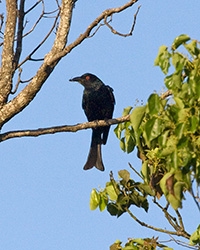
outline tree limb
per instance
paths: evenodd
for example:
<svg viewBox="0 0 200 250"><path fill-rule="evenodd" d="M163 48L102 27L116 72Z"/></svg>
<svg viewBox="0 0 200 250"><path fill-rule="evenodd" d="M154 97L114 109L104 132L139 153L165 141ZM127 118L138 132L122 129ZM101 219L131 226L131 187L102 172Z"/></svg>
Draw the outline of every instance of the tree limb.
<svg viewBox="0 0 200 250"><path fill-rule="evenodd" d="M17 42L16 49L13 62L14 62L13 69L14 72L17 67L22 50L22 40L23 30L24 14L24 8L25 0L21 0L20 3L20 8L18 12L18 23L17 38Z"/></svg>
<svg viewBox="0 0 200 250"><path fill-rule="evenodd" d="M128 208L125 208L125 209L134 220L142 226L144 226L148 228L153 229L153 230L165 233L172 235L182 236L188 239L189 239L190 235L186 234L184 234L186 233L178 230L176 231L170 231L163 229L152 226L145 223L141 221L135 216L132 213Z"/></svg>
<svg viewBox="0 0 200 250"><path fill-rule="evenodd" d="M80 35L78 39L77 39L72 43L66 47L67 39L70 27L72 12L74 1L72 0L62 0L61 7L60 22L57 31L55 40L52 48L50 52L46 55L43 63L32 80L15 98L5 105L4 105L0 111L0 128L9 120L14 116L20 112L32 101L43 85L59 61L64 56L68 53L90 35L91 30L99 24L106 16L110 16L114 13L118 13L122 11L131 6L139 0L132 0L120 7L105 10L105 11L90 24L84 33Z"/></svg>
<svg viewBox="0 0 200 250"><path fill-rule="evenodd" d="M86 31L82 34L73 42L64 48L64 50L59 53L54 57L52 59L51 63L52 63L60 58L64 57L64 56L72 51L72 49L81 44L85 39L90 37L90 34L93 29L103 20L108 17L113 15L115 13L119 13L135 4L138 0L132 0L127 3L120 7L119 7L108 9L102 12L100 16L99 16L87 27Z"/></svg>
<svg viewBox="0 0 200 250"><path fill-rule="evenodd" d="M13 68L13 46L15 34L16 21L17 17L17 0L7 0L6 3L7 13L5 29L4 36L3 50L2 53L1 61L0 82L0 107L1 107L6 103L12 86Z"/></svg>
<svg viewBox="0 0 200 250"><path fill-rule="evenodd" d="M58 126L46 128L41 128L33 130L24 130L12 131L1 134L0 135L0 142L13 138L22 137L36 137L41 135L58 133L61 132L77 132L75 131L91 128L95 128L101 126L105 126L117 124L122 122L129 121L130 119L130 115L129 115L122 117L113 119L105 120L94 121L85 123L78 124L76 125L72 125Z"/></svg>
<svg viewBox="0 0 200 250"><path fill-rule="evenodd" d="M4 105L0 111L0 127L14 116L23 110L34 98L41 88L42 86L49 76L61 58L59 58L50 63L51 59L60 51L62 50L66 43L68 34L70 27L70 23L72 14L73 2L72 0L63 0L61 6L61 10L60 23L57 31L56 36L52 50L46 55L43 63L32 80L15 98L5 105Z"/></svg>

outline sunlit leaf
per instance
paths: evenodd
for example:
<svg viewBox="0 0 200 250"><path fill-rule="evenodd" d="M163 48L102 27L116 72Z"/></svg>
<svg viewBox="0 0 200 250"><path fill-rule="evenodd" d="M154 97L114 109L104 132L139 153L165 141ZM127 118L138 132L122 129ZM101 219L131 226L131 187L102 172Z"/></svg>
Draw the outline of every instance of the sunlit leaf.
<svg viewBox="0 0 200 250"><path fill-rule="evenodd" d="M175 39L172 45L172 49L176 49L182 44L188 41L189 39L190 41L190 37L188 35L182 34L184 35L181 35L175 38Z"/></svg>
<svg viewBox="0 0 200 250"><path fill-rule="evenodd" d="M130 178L130 173L125 169L123 170L118 171L118 173L119 177L125 180L125 182L128 182Z"/></svg>
<svg viewBox="0 0 200 250"><path fill-rule="evenodd" d="M90 203L88 204L90 204L90 208L91 210L95 210L98 206L100 201L100 196L96 191L94 188L91 193Z"/></svg>
<svg viewBox="0 0 200 250"><path fill-rule="evenodd" d="M151 115L156 114L158 114L160 110L161 106L160 97L156 94L151 94L148 100L148 104L149 112Z"/></svg>
<svg viewBox="0 0 200 250"><path fill-rule="evenodd" d="M137 131L140 125L145 114L146 106L141 106L143 107L136 107L132 112L130 116L130 120L132 124L133 128L133 129Z"/></svg>
<svg viewBox="0 0 200 250"><path fill-rule="evenodd" d="M114 201L117 200L118 194L117 195L116 190L112 184L112 182L110 185L106 186L106 191L109 196L110 200Z"/></svg>
<svg viewBox="0 0 200 250"><path fill-rule="evenodd" d="M125 116L129 114L133 107L128 107L126 108L125 108L123 112L123 116Z"/></svg>

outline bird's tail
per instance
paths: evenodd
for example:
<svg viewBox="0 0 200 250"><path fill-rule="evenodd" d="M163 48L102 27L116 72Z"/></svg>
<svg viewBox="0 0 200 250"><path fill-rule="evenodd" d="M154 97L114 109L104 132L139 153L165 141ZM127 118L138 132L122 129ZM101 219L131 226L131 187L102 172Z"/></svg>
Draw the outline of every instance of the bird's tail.
<svg viewBox="0 0 200 250"><path fill-rule="evenodd" d="M90 169L94 166L98 169L102 171L104 171L104 166L102 161L101 150L101 133L99 133L98 129L94 129L92 135L92 140L90 150L87 161L84 167L84 170L86 170Z"/></svg>

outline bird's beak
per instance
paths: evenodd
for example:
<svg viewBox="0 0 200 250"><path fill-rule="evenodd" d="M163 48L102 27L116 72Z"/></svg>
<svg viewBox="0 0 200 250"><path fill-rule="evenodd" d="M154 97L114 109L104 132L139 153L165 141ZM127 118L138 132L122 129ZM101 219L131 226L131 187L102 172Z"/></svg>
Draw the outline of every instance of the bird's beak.
<svg viewBox="0 0 200 250"><path fill-rule="evenodd" d="M74 77L76 78L69 79L69 81L73 81L80 82L82 81L82 78L80 77Z"/></svg>

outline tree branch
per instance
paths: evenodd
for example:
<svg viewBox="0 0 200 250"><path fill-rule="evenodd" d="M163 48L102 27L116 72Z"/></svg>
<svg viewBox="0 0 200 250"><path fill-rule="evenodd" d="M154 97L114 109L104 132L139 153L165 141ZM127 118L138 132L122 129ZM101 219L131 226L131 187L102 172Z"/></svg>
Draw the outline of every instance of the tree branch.
<svg viewBox="0 0 200 250"><path fill-rule="evenodd" d="M132 213L128 208L125 208L125 209L134 220L142 226L144 226L148 228L153 229L153 230L165 233L172 235L182 236L188 239L189 239L189 236L184 232L177 230L179 231L170 231L163 229L152 226L145 223L141 221L135 216Z"/></svg>
<svg viewBox="0 0 200 250"><path fill-rule="evenodd" d="M4 39L1 63L0 80L0 107L1 107L6 103L12 86L13 68L13 47L15 32L16 23L17 15L17 0L6 0L7 15L5 29L4 35Z"/></svg>
<svg viewBox="0 0 200 250"><path fill-rule="evenodd" d="M24 14L24 8L25 0L21 0L20 3L20 8L18 12L18 23L17 38L17 42L16 49L13 62L14 63L13 68L13 70L14 72L17 67L22 50L22 38L23 30Z"/></svg>
<svg viewBox="0 0 200 250"><path fill-rule="evenodd" d="M77 132L75 131L91 128L95 128L101 126L105 126L117 124L122 122L129 121L130 119L130 115L129 115L122 117L113 119L105 120L94 121L85 123L78 124L76 125L72 125L58 126L46 128L41 128L33 130L26 130L12 131L1 134L0 135L0 142L13 138L22 137L36 137L42 135L59 133L60 132Z"/></svg>
<svg viewBox="0 0 200 250"><path fill-rule="evenodd" d="M131 36L133 32L136 22L136 18L138 13L141 6L142 5L139 5L137 10L134 16L134 18L132 26L130 32L126 34L123 34L114 29L109 23L112 21L112 16L111 14L111 18L107 23L107 19L108 17L107 15L104 19L104 24L110 29L112 33L123 37Z"/></svg>
<svg viewBox="0 0 200 250"><path fill-rule="evenodd" d="M5 105L4 105L0 111L0 128L9 120L14 116L20 112L33 100L35 96L39 91L44 83L47 79L61 58L63 57L90 35L90 33L94 27L96 27L106 16L108 17L115 13L119 13L128 8L139 0L132 0L120 7L105 10L105 11L90 24L84 33L79 36L75 41L66 47L67 39L70 27L73 6L74 4L74 0L62 0L60 12L60 22L57 31L55 40L53 46L51 50L45 57L44 61L42 65L39 69L35 76L32 80L15 98Z"/></svg>
<svg viewBox="0 0 200 250"><path fill-rule="evenodd" d="M49 76L61 58L49 63L54 56L60 51L62 50L66 43L68 34L70 27L70 23L72 14L73 2L72 0L62 0L61 9L60 23L57 32L53 47L51 51L46 55L43 63L32 80L15 98L5 105L3 107L0 111L0 127L14 116L23 110L34 98L41 88L42 86Z"/></svg>
<svg viewBox="0 0 200 250"><path fill-rule="evenodd" d="M108 9L102 12L102 14L95 19L87 28L85 32L79 36L76 40L64 48L64 50L59 53L58 52L54 58L53 56L51 63L63 57L67 54L71 52L73 48L74 48L82 43L85 39L90 37L90 34L93 29L103 20L108 17L113 15L115 13L119 13L135 4L138 0L132 0L127 3L120 7L119 7ZM97 29L98 31L98 28Z"/></svg>

